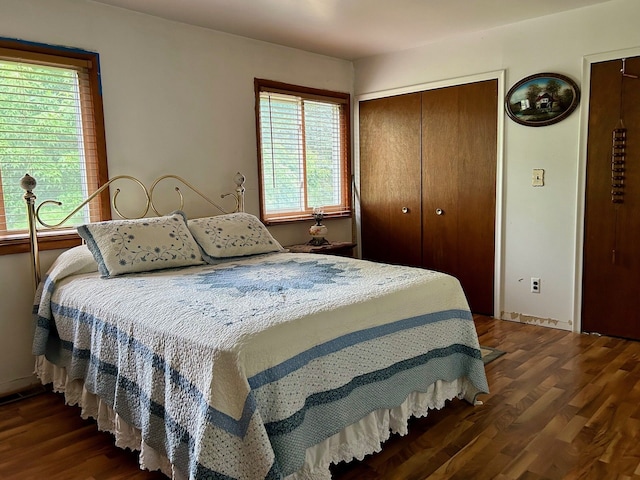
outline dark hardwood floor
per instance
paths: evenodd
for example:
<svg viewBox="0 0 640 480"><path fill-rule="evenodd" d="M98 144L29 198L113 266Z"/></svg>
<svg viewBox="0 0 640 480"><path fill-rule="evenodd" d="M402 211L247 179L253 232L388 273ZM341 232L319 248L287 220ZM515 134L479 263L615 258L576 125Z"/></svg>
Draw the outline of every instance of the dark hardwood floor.
<svg viewBox="0 0 640 480"><path fill-rule="evenodd" d="M412 420L408 436L392 436L380 453L368 457L363 461L333 467L334 480L505 479L590 479L599 480L640 478L640 343L615 338L581 335L547 328L477 317L476 324L481 344L508 352L486 367L491 393L480 398L485 405L473 407L463 401L453 400L444 410L431 412L426 418ZM139 471L135 454L114 447L111 434L97 432L95 422L79 419L79 409L64 405L61 394L46 393L0 406L0 478L8 480L53 479L163 479L158 473Z"/></svg>

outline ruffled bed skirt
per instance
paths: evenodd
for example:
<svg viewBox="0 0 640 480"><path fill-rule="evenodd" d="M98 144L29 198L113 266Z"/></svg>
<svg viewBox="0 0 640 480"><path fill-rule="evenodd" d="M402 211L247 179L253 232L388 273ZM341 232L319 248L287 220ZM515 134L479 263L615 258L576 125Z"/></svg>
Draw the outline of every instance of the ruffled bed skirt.
<svg viewBox="0 0 640 480"><path fill-rule="evenodd" d="M408 433L408 419L413 416L420 417L426 416L429 410L442 408L446 401L456 397L469 399L473 403L475 397L474 388L464 377L450 382L439 381L429 387L426 393L417 392L411 393L402 405L391 409L382 409L374 411L361 420L306 451L305 464L302 469L286 478L286 480L331 480L330 464L336 464L342 461L362 460L366 455L380 451L384 442L394 433L404 435ZM95 418L99 430L111 432L115 437L115 445L121 448L139 451L139 464L142 469L159 470L174 480L188 480L183 474L172 466L168 458L145 443L138 429L128 424L108 405L97 396L85 389L82 380L68 380L65 369L51 363L42 356L37 358L35 372L43 384L52 384L55 392L64 393L66 404L80 406L82 418Z"/></svg>

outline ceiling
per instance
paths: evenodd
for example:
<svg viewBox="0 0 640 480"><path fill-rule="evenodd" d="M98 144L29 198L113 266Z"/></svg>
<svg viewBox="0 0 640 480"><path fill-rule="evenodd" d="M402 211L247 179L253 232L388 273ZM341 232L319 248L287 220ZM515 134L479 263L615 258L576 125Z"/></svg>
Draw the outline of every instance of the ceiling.
<svg viewBox="0 0 640 480"><path fill-rule="evenodd" d="M606 2L612 0L93 0L98 2L176 21L339 58L351 60L383 53L408 49L453 36L492 28L525 20Z"/></svg>

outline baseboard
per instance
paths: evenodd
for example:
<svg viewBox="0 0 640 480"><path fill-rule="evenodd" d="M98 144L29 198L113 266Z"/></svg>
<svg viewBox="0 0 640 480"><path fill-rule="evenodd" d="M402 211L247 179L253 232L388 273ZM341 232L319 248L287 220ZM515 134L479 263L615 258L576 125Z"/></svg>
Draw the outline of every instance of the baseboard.
<svg viewBox="0 0 640 480"><path fill-rule="evenodd" d="M550 318L545 318L513 312L503 312L501 314L501 319L518 323L524 323L553 328L570 331L573 331L573 327L571 322L562 321Z"/></svg>
<svg viewBox="0 0 640 480"><path fill-rule="evenodd" d="M40 382L35 375L10 382L4 383L0 388L0 405L2 405L23 399L46 391L46 389Z"/></svg>

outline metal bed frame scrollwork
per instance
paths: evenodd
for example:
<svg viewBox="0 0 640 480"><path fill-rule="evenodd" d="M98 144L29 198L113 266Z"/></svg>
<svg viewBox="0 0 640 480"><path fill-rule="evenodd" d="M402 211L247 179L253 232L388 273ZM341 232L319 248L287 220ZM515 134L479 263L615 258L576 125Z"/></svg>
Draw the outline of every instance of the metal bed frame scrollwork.
<svg viewBox="0 0 640 480"><path fill-rule="evenodd" d="M222 194L220 198L233 197L235 201L235 209L227 210L212 200L205 194L183 178L172 174L164 175L158 178L147 188L141 181L134 177L126 175L115 176L99 188L78 205L60 221L54 224L50 224L44 221L40 214L40 209L46 205L62 206L62 202L54 200L45 200L36 206L36 196L33 192L37 184L36 179L28 174L21 179L20 184L25 191L24 198L27 208L31 263L34 287L36 289L41 280L41 273L38 240L38 224L48 230L62 227L70 218L116 182L125 180L133 183L142 190L145 200L144 210L138 215L130 217L123 214L117 203L117 199L121 188L116 188L110 199L112 210L120 219L138 219L146 217L150 208L156 216L162 216L153 201L154 192L159 183L169 179L176 180L210 204L223 214L238 212L244 212L245 176L238 172L234 178L236 187L234 192ZM179 207L172 210L182 210L184 206L184 196L178 185L173 188L179 197Z"/></svg>

